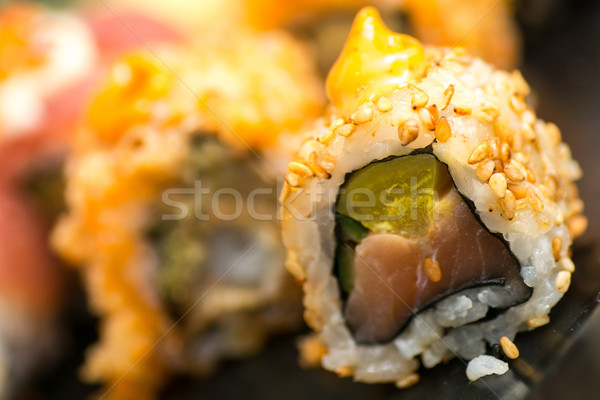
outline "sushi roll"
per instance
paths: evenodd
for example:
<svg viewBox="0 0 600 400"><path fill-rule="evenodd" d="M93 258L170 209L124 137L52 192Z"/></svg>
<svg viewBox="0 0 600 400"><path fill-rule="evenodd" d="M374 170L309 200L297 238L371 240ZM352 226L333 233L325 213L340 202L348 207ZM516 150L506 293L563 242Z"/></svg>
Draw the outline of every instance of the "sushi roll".
<svg viewBox="0 0 600 400"><path fill-rule="evenodd" d="M234 35L179 47L159 48L160 58L147 54L130 54L116 61L103 88L93 100L65 169L67 210L53 233L53 245L65 259L80 269L93 311L100 318L99 341L88 352L83 370L85 381L103 384L103 399L153 398L170 373L207 374L219 360L250 355L260 348L269 333L295 329L301 321L300 293L283 267L284 255L276 214L279 132L292 132L321 111L323 96L307 50L281 32L260 34L244 31Z"/></svg>
<svg viewBox="0 0 600 400"><path fill-rule="evenodd" d="M521 45L521 37L514 18L512 8L516 6L506 1L470 0L379 0L375 1L355 0L350 1L332 0L321 1L307 0L284 2L273 0L251 0L246 2L249 24L261 29L285 26L307 38L318 45L320 60L329 61L328 69L331 65L344 42L345 34L352 20L352 16L363 6L374 5L381 8L385 20L394 24L393 28L412 35L429 44L440 46L454 46L459 45L466 48L470 53L496 65L500 68L513 68L519 65Z"/></svg>
<svg viewBox="0 0 600 400"><path fill-rule="evenodd" d="M315 333L300 345L305 362L319 362L324 368L363 382L394 382L401 388L417 382L419 363L429 368L455 357L471 360L467 373L470 379L507 370L507 363L486 354L487 346L499 344L510 359L519 356L513 341L517 332L531 330L548 322L550 311L568 289L575 267L570 258L570 245L585 229L587 223L574 181L582 174L555 124L543 122L525 100L530 90L519 71L504 72L455 48L426 47L414 38L387 30L374 8L365 8L357 15L345 47L326 79L331 108L325 119L311 130L290 166L281 198L283 239L287 250L286 267L303 286L305 318Z"/></svg>

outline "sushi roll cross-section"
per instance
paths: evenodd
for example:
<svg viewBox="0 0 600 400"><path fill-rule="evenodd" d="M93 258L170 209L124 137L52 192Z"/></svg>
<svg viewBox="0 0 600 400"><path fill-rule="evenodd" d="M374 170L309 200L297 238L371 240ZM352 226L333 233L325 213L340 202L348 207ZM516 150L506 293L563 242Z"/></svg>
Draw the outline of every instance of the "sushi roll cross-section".
<svg viewBox="0 0 600 400"><path fill-rule="evenodd" d="M501 71L458 48L427 47L411 37L389 31L374 8L365 8L358 13L344 49L327 77L327 91L331 106L328 113L313 127L290 166L281 198L283 239L287 249L287 268L303 286L306 322L316 331L301 347L306 361L316 361L327 369L363 382L395 382L400 388L417 383L419 363L429 368L455 357L470 360L467 376L473 380L486 374L507 372L507 363L485 354L496 344L510 360L520 354L512 342L516 334L547 323L549 311L567 291L574 268L569 249L573 239L583 233L586 222L575 182L582 174L555 125L540 120L526 100L530 88L518 71Z"/></svg>

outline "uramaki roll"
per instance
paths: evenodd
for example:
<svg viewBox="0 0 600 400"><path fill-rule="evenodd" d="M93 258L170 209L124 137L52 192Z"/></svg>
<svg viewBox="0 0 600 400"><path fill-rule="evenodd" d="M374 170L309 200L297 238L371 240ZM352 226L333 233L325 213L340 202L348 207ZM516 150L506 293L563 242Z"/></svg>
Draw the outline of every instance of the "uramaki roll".
<svg viewBox="0 0 600 400"><path fill-rule="evenodd" d="M88 120L78 136L66 167L68 212L56 228L53 239L56 248L69 261L80 266L93 311L100 317L100 340L88 353L83 373L87 381L104 383L104 398L129 399L153 398L169 372L205 373L221 358L243 356L258 350L269 332L295 327L300 319L299 296L287 287L289 278L283 267L284 252L279 239L275 173L264 155L274 147L280 131L292 131L322 110L322 96L308 53L287 35L277 32L262 34L244 32L197 45L156 50L160 56L135 54L122 58L114 64L109 79L88 110Z"/></svg>
<svg viewBox="0 0 600 400"><path fill-rule="evenodd" d="M548 322L548 313L567 290L574 267L568 252L573 238L584 232L586 221L574 182L582 174L556 126L538 119L526 100L529 89L518 70L508 74L457 49L423 47L416 39L388 31L373 8L365 8L358 14L346 45L328 77L327 89L332 111L313 131L299 150L297 160L291 163L281 198L283 239L287 249L287 269L303 284L305 319L316 334L302 346L304 359L318 358L326 369L366 382L396 382L399 387L417 382L418 357L427 368L453 357L473 359L486 353L486 344L501 343L508 357L518 355L511 341L519 331L529 330ZM504 361L483 357L471 363L467 375L473 380L487 373L507 371Z"/></svg>

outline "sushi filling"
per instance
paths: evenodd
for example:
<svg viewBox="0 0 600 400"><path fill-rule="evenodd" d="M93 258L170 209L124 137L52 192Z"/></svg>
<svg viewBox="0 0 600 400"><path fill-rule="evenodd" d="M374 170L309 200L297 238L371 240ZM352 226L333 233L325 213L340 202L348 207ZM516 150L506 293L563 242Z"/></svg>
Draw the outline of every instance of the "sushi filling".
<svg viewBox="0 0 600 400"><path fill-rule="evenodd" d="M504 242L485 228L454 186L447 167L430 154L415 154L374 163L349 175L340 193L336 207L338 243L336 254L336 270L340 286L345 295L345 318L357 341L365 343L384 342L391 340L404 328L413 315L443 298L466 289L484 285L495 285L505 289L506 307L525 301L532 294L521 278L519 264Z"/></svg>
<svg viewBox="0 0 600 400"><path fill-rule="evenodd" d="M233 310L252 307L252 303L243 304L242 297L236 297L235 293L254 293L253 297L259 299L264 293L262 285L273 264L282 262L283 255L278 244L278 227L276 217L276 192L274 184L264 179L250 162L234 155L214 138L204 135L196 135L191 140L191 152L181 172L180 180L175 187L195 190L193 195L189 194L174 195L169 198L185 204L189 212L185 218L174 220L163 220L149 231L149 236L159 260L158 287L164 305L175 320L190 311L185 329L193 336L209 328L211 316L228 311L214 309L209 312L203 309L203 305L195 303L200 299L207 300L218 295L221 291L228 293L228 306ZM156 215L171 214L173 210L161 203ZM271 194L262 193L254 196L249 195L255 188L271 188ZM250 197L254 200L252 207L242 207L238 200ZM253 219L254 211L262 216L273 215L269 220L257 221ZM234 192L238 193L239 197L230 194Z"/></svg>

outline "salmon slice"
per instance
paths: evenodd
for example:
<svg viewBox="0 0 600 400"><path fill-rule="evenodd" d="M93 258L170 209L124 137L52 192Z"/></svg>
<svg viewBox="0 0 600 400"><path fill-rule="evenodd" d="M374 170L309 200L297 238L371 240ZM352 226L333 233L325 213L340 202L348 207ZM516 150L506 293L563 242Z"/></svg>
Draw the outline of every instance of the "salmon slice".
<svg viewBox="0 0 600 400"><path fill-rule="evenodd" d="M445 297L464 289L487 284L503 285L515 297L515 303L523 301L529 296L530 290L520 277L518 262L503 241L486 230L476 218L454 187L442 200L443 209L451 212L441 212L437 222L432 224L426 236L417 239L405 237L399 234L370 234L355 247L354 268L355 274L354 287L347 300L345 312L347 322L359 342L385 342L393 338L407 323L412 316L424 308ZM429 258L441 270L441 278L426 274L425 258Z"/></svg>

